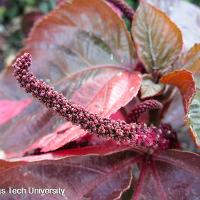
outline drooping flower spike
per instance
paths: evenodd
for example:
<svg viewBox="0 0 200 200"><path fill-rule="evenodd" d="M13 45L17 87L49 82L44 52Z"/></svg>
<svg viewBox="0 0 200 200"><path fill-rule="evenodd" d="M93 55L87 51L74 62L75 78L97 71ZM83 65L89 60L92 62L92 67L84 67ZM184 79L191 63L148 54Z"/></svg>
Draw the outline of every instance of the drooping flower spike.
<svg viewBox="0 0 200 200"><path fill-rule="evenodd" d="M145 124L139 124L133 123L129 124L123 121L118 121L107 118L103 118L97 115L98 114L93 114L87 111L82 107L73 103L65 98L63 94L57 92L52 87L48 85L43 81L36 78L29 70L31 63L31 55L28 53L24 53L21 57L17 58L13 65L14 71L14 75L19 83L21 87L25 88L25 92L33 94L31 95L36 98L48 108L48 109L56 111L57 113L73 124L79 126L84 130L92 134L102 137L110 138L114 140L118 143L129 145L133 147L140 147L144 149L161 150L165 149L169 147L169 141L166 137L166 133L161 129L154 126L149 126L149 127Z"/></svg>

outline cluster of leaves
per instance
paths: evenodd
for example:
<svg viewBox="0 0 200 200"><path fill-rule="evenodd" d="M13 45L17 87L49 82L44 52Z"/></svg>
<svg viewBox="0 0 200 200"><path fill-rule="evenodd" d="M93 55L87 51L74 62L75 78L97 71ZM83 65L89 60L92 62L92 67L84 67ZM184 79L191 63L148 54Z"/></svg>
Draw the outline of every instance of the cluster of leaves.
<svg viewBox="0 0 200 200"><path fill-rule="evenodd" d="M196 145L200 146L199 138L200 132L199 112L200 106L199 74L200 54L200 45L196 44L187 52L182 51L183 42L181 32L177 27L163 12L147 3L142 2L138 8L133 19L130 34L123 21L104 0L73 0L72 3L63 2L35 25L20 53L30 52L33 58L31 69L36 76L43 79L65 95L69 99L90 111L105 117L124 120L138 102L152 98L161 101L164 108L159 112L150 112L141 117L140 122L169 123L178 131L180 127L185 125L182 119L184 117L195 139ZM181 147L151 154L140 149L118 144L111 140L104 140L88 134L45 108L21 90L12 76L12 69L7 67L0 76L0 143L2 160L0 162L0 188L16 187L65 188L65 196L57 196L19 195L4 194L3 198L6 200L11 198L38 199L116 199L124 198L128 200L128 195L133 194L131 198L135 200L178 199L198 199L200 195L199 187L200 161L199 154L183 151ZM174 85L179 89L182 99L176 91ZM176 113L172 112L176 107Z"/></svg>

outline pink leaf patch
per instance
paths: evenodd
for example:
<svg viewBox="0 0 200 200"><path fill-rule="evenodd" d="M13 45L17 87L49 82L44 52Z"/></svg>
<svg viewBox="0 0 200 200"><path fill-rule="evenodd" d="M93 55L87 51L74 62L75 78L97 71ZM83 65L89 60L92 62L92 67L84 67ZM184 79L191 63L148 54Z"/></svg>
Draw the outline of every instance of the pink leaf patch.
<svg viewBox="0 0 200 200"><path fill-rule="evenodd" d="M11 119L16 116L21 112L22 112L24 108L26 108L29 104L30 106L30 104L32 100L30 99L27 99L19 101L11 100L0 100L0 125L5 123L9 121Z"/></svg>

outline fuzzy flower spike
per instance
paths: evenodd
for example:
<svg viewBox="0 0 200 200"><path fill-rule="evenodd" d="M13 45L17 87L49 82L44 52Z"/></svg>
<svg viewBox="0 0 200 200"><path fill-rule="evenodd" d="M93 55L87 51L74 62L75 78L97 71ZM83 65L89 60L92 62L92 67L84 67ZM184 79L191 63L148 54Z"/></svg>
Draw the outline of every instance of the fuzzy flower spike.
<svg viewBox="0 0 200 200"><path fill-rule="evenodd" d="M23 87L27 93L30 93L48 108L55 111L60 115L73 124L79 126L84 130L92 134L95 134L102 137L111 138L117 142L117 143L124 144L139 148L150 150L161 150L165 149L169 147L169 141L166 137L165 132L161 129L154 126L149 126L149 127L145 124L141 124L133 123L129 124L123 121L118 121L107 118L102 118L96 114L93 114L87 111L82 107L78 105L74 104L65 98L63 94L61 94L54 90L51 86L47 85L44 81L37 79L29 69L31 62L31 55L28 53L24 53L21 57L17 58L17 59L13 65L14 71L14 75L21 87Z"/></svg>
<svg viewBox="0 0 200 200"><path fill-rule="evenodd" d="M142 113L147 112L151 110L160 110L164 107L163 106L159 101L151 99L152 100L147 100L140 103L134 107L132 111L129 115L128 118L128 120L129 124L131 122L137 122L138 119Z"/></svg>

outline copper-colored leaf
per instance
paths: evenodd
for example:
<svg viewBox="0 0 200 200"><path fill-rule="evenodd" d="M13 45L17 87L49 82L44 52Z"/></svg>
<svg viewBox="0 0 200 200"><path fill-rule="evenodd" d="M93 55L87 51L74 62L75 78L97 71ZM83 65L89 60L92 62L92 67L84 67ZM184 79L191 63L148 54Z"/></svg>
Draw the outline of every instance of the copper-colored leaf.
<svg viewBox="0 0 200 200"><path fill-rule="evenodd" d="M175 86L179 89L182 95L184 104L184 108L186 113L188 112L189 106L191 102L196 90L195 87L195 83L193 78L192 73L186 70L178 70L169 73L163 76L160 80L161 83L174 85Z"/></svg>
<svg viewBox="0 0 200 200"><path fill-rule="evenodd" d="M200 32L200 8L196 5L193 4L188 1L182 0L148 0L146 1L150 3L167 13L167 14L177 25L180 29L183 35L184 46L188 49L192 47L196 42L200 41L200 34L196 34Z"/></svg>
<svg viewBox="0 0 200 200"><path fill-rule="evenodd" d="M196 93L193 98L189 107L189 110L187 116L187 121L190 128L191 135L194 140L199 148L200 148L200 103L200 44L195 44L180 60L181 65L185 68L193 73L194 81L195 79L196 89Z"/></svg>
<svg viewBox="0 0 200 200"><path fill-rule="evenodd" d="M200 116L200 91L199 93L200 87L200 77L199 73L200 67L200 46L199 44L195 44L188 52L186 52L179 62L181 66L182 67L188 70L189 70L191 75L187 74L191 77L193 74L194 80L190 83L186 83L187 81L186 82L187 77L186 76L184 80L181 76L179 80L179 76L176 82L179 82L179 89L184 87L182 82L184 81L185 83L185 87L187 87L188 95L187 93L188 99L188 101L184 95L186 95L183 88L182 95L186 102L185 103L187 117L187 121L190 128L191 135L195 142L198 147L200 147L200 120L199 122ZM196 87L196 92L194 95L194 87Z"/></svg>
<svg viewBox="0 0 200 200"><path fill-rule="evenodd" d="M22 51L27 51L31 53L33 58L33 63L32 67L33 71L41 77L47 78L51 81L59 80L59 78L91 66L109 64L122 65L126 68L131 69L134 63L134 47L129 34L121 18L103 1L95 0L91 1L83 0L73 0L72 4L65 1L59 5L59 7L46 16L34 27L25 44L25 49Z"/></svg>
<svg viewBox="0 0 200 200"><path fill-rule="evenodd" d="M200 108L200 95L199 97L200 80L199 76L200 72L200 46L199 44L195 44L194 46L179 59L179 65L184 68L192 72L194 79L196 87L196 93L190 103L189 108L187 115L187 120L188 124L190 127L191 135L199 148L200 146L200 125L199 120L200 116L199 112Z"/></svg>
<svg viewBox="0 0 200 200"><path fill-rule="evenodd" d="M132 35L136 44L137 52L139 56L143 62L146 68L149 72L165 68L171 65L175 60L178 56L182 48L182 36L180 31L174 23L161 11L154 7L149 4L142 1L135 15L132 25Z"/></svg>
<svg viewBox="0 0 200 200"><path fill-rule="evenodd" d="M195 44L183 57L180 61L181 67L183 67L194 73L196 73L200 71L200 44Z"/></svg>

